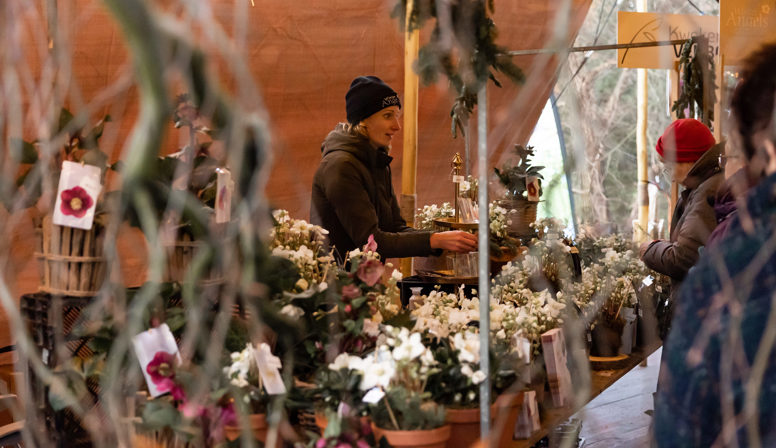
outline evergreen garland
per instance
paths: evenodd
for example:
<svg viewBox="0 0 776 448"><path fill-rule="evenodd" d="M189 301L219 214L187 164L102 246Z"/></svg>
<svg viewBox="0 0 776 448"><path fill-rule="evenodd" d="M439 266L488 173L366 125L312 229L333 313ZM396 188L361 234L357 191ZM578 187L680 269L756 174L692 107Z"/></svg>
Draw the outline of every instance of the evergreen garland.
<svg viewBox="0 0 776 448"><path fill-rule="evenodd" d="M714 116L714 105L716 101L714 60L709 53L708 39L701 37L694 37L683 44L679 62L680 84L680 90L679 95L672 107L678 118L686 118L685 109L689 112L689 117L696 117L711 129Z"/></svg>
<svg viewBox="0 0 776 448"><path fill-rule="evenodd" d="M525 79L522 70L514 64L506 49L495 44L498 32L494 22L489 16L494 10L493 0L449 0L444 11L437 9L437 0L413 0L408 23L408 32L421 29L430 18L436 20L429 42L420 48L415 69L424 85L432 84L437 81L440 73L444 74L458 94L451 111L452 122L451 129L454 138L459 130L465 135L466 124L477 102L477 93L489 79L497 86L502 87L493 72L500 72L516 83L522 83ZM391 16L398 18L402 30L404 31L408 0L399 0ZM452 34L448 36L443 35L440 19L445 22L449 21Z"/></svg>

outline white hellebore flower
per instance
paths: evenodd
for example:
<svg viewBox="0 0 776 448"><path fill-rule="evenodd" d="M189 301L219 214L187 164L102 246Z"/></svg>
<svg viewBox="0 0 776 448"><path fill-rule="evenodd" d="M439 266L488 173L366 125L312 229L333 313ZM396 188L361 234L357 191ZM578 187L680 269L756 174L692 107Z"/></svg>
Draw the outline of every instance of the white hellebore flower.
<svg viewBox="0 0 776 448"><path fill-rule="evenodd" d="M459 352L459 359L464 362L479 363L480 359L480 348L479 335L475 333L466 332L468 333L456 333L453 340L453 345Z"/></svg>
<svg viewBox="0 0 776 448"><path fill-rule="evenodd" d="M388 361L378 362L376 360L364 366L363 376L360 386L360 390L369 390L375 387L382 387L384 388L388 386L395 372L395 367L393 362Z"/></svg>
<svg viewBox="0 0 776 448"><path fill-rule="evenodd" d="M392 354L395 360L403 360L410 361L418 357L424 353L426 347L422 344L420 333L412 333L409 338L403 339L401 344L394 349Z"/></svg>
<svg viewBox="0 0 776 448"><path fill-rule="evenodd" d="M393 279L397 281L397 282L402 280L403 278L403 277L402 273L398 270L395 269L392 273L391 276Z"/></svg>
<svg viewBox="0 0 776 448"><path fill-rule="evenodd" d="M283 307L280 311L280 313L286 316L296 319L303 317L305 313L303 309L290 304Z"/></svg>
<svg viewBox="0 0 776 448"><path fill-rule="evenodd" d="M475 385L481 383L486 377L485 373L480 370L477 370L471 377L472 381Z"/></svg>
<svg viewBox="0 0 776 448"><path fill-rule="evenodd" d="M350 356L346 353L341 353L335 358L334 362L329 364L328 367L330 370L337 371L344 368L349 368L349 360Z"/></svg>
<svg viewBox="0 0 776 448"><path fill-rule="evenodd" d="M461 367L461 373L467 377L471 378L474 373L470 365L468 364L463 364Z"/></svg>
<svg viewBox="0 0 776 448"><path fill-rule="evenodd" d="M380 334L379 327L379 323L370 319L365 319L363 322L363 330L368 336L372 337L376 337Z"/></svg>

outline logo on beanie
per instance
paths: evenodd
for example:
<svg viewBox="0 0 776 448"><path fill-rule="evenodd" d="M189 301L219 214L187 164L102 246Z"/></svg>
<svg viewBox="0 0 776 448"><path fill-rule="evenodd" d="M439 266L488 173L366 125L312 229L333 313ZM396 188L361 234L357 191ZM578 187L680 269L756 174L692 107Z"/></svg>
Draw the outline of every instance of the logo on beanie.
<svg viewBox="0 0 776 448"><path fill-rule="evenodd" d="M399 99L397 95L394 95L383 98L382 103L382 108L398 105L399 103Z"/></svg>

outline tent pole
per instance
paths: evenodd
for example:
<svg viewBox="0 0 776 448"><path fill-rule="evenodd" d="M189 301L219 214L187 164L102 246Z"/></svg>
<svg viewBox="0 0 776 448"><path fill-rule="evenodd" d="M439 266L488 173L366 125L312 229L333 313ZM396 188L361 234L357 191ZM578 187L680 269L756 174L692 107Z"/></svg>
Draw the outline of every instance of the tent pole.
<svg viewBox="0 0 776 448"><path fill-rule="evenodd" d="M633 230L633 237L635 241L642 242L647 239L649 207L648 186L648 164L647 141L648 96L647 75L647 70L642 68L637 70L637 130L636 134L637 144L637 165L638 187L637 195L638 219L638 224ZM647 0L639 0L637 4L637 10L643 13L647 11Z"/></svg>
<svg viewBox="0 0 776 448"><path fill-rule="evenodd" d="M490 300L489 288L490 284L489 269L489 216L487 180L488 171L487 118L487 84L484 82L478 93L478 172L480 189L478 187L479 221L478 229L479 257L479 271L478 294L480 302L480 323L479 327L480 347L480 370L486 373L485 379L480 385L480 412L481 440L487 440L490 429L490 391L491 380L487 374L490 370L489 363L489 343L490 327L489 308Z"/></svg>

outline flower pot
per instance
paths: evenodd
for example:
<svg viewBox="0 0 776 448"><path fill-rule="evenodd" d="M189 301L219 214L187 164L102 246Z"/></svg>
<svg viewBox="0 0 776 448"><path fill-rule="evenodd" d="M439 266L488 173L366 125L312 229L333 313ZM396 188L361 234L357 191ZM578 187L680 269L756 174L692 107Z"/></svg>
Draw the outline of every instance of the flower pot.
<svg viewBox="0 0 776 448"><path fill-rule="evenodd" d="M101 287L105 278L105 259L103 253L103 243L105 235L105 228L95 225L89 230L85 230L61 226L53 224L52 217L47 214L42 223L36 256L40 261L40 275L41 283L39 290L50 294L80 297L93 297Z"/></svg>
<svg viewBox="0 0 776 448"><path fill-rule="evenodd" d="M462 409L446 408L446 421L450 426L450 437L446 445L448 448L463 447L471 447L480 437L480 407L471 409ZM491 405L491 410L490 417L492 422L495 415L495 407Z"/></svg>
<svg viewBox="0 0 776 448"><path fill-rule="evenodd" d="M524 393L521 391L516 393L505 393L499 396L493 406L495 408L494 417L495 415L492 435L492 439L496 444L490 446L496 446L500 448L512 446L516 423L521 410L524 397Z"/></svg>
<svg viewBox="0 0 776 448"><path fill-rule="evenodd" d="M532 235L535 231L530 227L536 220L538 202L529 201L524 199L503 199L498 201L498 205L507 210L507 222L508 234L519 237Z"/></svg>
<svg viewBox="0 0 776 448"><path fill-rule="evenodd" d="M178 236L176 240L164 245L166 254L167 269L164 272L163 281L183 283L185 280L191 263L199 251L203 243L200 241L192 240L188 234L183 234ZM219 267L214 265L207 268L202 275L196 282L201 285L217 285L224 282L224 276Z"/></svg>
<svg viewBox="0 0 776 448"><path fill-rule="evenodd" d="M266 414L251 414L248 416L249 420L249 427L255 439L265 444L266 442L270 427L266 419ZM224 429L224 433L227 440L234 441L242 435L242 428L239 426L226 425ZM280 448L283 444L279 434L274 447Z"/></svg>
<svg viewBox="0 0 776 448"><path fill-rule="evenodd" d="M315 423L319 430L321 435L323 435L328 424L328 420L324 412L316 411L314 415ZM362 426L369 426L371 422L371 418L368 416L359 416L359 421Z"/></svg>
<svg viewBox="0 0 776 448"><path fill-rule="evenodd" d="M592 330L592 338L591 355L599 357L610 357L617 356L621 345L621 333L622 329L613 328L607 325L598 322Z"/></svg>
<svg viewBox="0 0 776 448"><path fill-rule="evenodd" d="M398 448L402 447L423 448L445 448L451 433L450 425L445 425L441 427L429 430L416 430L410 431L394 430L390 430L379 428L372 423L372 427L377 443L384 436L391 447Z"/></svg>

